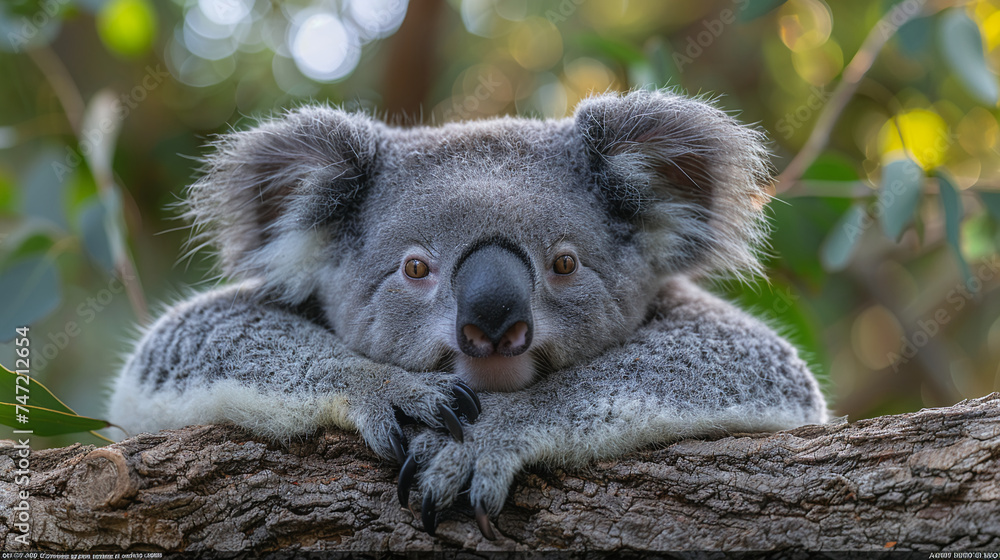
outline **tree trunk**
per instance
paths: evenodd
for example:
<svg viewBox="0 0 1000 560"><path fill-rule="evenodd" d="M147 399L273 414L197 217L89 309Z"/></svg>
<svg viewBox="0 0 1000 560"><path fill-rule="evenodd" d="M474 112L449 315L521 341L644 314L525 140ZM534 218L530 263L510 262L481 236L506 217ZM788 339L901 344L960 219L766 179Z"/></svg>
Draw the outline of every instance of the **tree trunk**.
<svg viewBox="0 0 1000 560"><path fill-rule="evenodd" d="M775 434L734 435L713 440L687 440L575 471L533 469L518 476L496 525L498 540L484 541L468 513L453 511L442 518L436 539L425 534L413 514L397 506L395 482L398 466L375 457L355 435L332 431L286 448L254 439L234 427L205 426L137 436L104 448L77 446L31 452L28 486L16 485L18 450L11 442L0 443L0 541L6 551L18 550L19 491L29 491L31 548L47 550L198 550L255 551L325 549L385 551L447 550L714 550L719 549L928 550L1000 549L1000 393L948 407L854 422L805 427Z"/></svg>

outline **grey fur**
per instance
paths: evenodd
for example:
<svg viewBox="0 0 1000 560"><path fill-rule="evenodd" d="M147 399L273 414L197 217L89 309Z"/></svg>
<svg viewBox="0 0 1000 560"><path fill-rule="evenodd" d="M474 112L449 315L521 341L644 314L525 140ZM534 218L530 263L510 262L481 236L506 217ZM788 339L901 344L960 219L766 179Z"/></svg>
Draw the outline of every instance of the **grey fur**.
<svg viewBox="0 0 1000 560"><path fill-rule="evenodd" d="M230 421L279 440L310 433L324 424L356 428L378 454L392 459L389 433L398 430L393 406L431 427L441 427L437 407L452 403L451 382L459 374L483 393L483 413L460 444L432 428L408 428L411 450L421 466L419 483L440 508L450 505L467 482L472 500L498 513L513 477L526 463L580 465L659 442L723 431L780 429L827 421L826 405L815 380L792 347L760 322L695 286L688 278L712 273L757 274L756 251L767 232L762 217L769 171L761 136L707 103L666 92L634 92L624 96L606 95L583 101L573 119L546 121L507 118L430 128L396 129L356 114L312 106L221 139L202 179L190 188L188 213L197 228L196 242L217 248L223 272L239 282L172 307L147 331L121 373L110 404L111 421L133 430L150 430L196 423ZM533 272L534 341L526 354L494 367L461 354L455 340L456 299L450 282L457 262L477 246L492 241L522 251ZM412 256L428 262L431 273L422 281L407 280L400 268ZM573 253L579 265L571 277L551 273L554 257Z"/></svg>

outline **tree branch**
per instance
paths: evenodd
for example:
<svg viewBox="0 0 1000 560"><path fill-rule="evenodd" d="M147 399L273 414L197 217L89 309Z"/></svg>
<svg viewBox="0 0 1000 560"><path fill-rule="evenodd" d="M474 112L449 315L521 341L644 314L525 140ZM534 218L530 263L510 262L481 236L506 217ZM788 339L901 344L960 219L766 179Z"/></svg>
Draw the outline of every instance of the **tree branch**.
<svg viewBox="0 0 1000 560"><path fill-rule="evenodd" d="M535 469L519 475L497 524L498 541L484 541L467 512L446 513L434 539L421 531L413 515L397 506L395 484L396 466L376 458L354 435L333 431L286 448L255 440L236 428L211 426L140 435L104 448L79 446L31 452L31 483L25 487L15 485L17 450L8 442L0 448L0 537L5 550L18 550L13 512L19 490L30 491L30 538L35 547L47 550L189 550L263 551L324 549L365 551L576 549L580 550L697 550L716 549L931 550L1000 549L1000 393L948 407L854 422L801 428L775 434L734 435L713 440L687 440L572 472Z"/></svg>
<svg viewBox="0 0 1000 560"><path fill-rule="evenodd" d="M940 10L960 4L962 0L940 0L928 6L923 2L917 2L918 9L910 9L913 4L906 2L894 5L869 32L858 51L843 71L841 79L823 108L805 144L788 165L774 180L776 194L780 194L790 189L821 153L828 143L834 126L864 77L871 68L877 55L898 29L913 19L927 16Z"/></svg>

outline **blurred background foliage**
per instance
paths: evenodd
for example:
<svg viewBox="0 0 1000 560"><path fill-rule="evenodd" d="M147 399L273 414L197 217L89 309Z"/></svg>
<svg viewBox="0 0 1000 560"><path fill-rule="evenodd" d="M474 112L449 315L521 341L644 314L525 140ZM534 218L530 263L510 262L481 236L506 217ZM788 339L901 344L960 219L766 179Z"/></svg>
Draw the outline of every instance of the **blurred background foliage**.
<svg viewBox="0 0 1000 560"><path fill-rule="evenodd" d="M821 378L836 412L854 419L949 404L1000 389L1000 171L997 70L1000 66L1000 1L738 0L172 0L9 0L0 6L0 149L0 363L14 368L13 327L31 324L33 373L80 414L99 417L108 384L137 329L159 306L203 285L211 267L206 258L180 259L187 233L170 208L189 182L211 135L252 124L252 118L315 100L369 111L399 124L436 123L509 114L563 118L590 92L669 86L719 96L718 105L765 129L773 140L776 170L770 282L715 284L796 341Z"/></svg>

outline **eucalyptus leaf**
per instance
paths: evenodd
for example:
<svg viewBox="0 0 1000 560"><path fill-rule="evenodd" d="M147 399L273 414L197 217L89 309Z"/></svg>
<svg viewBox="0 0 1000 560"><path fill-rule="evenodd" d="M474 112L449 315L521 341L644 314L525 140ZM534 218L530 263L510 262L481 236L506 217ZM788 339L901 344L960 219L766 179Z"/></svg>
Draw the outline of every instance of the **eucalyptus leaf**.
<svg viewBox="0 0 1000 560"><path fill-rule="evenodd" d="M995 221L1000 222L1000 192L979 192L979 196L986 207L988 211Z"/></svg>
<svg viewBox="0 0 1000 560"><path fill-rule="evenodd" d="M639 78L632 82L636 86L648 86L654 88L660 88L679 81L679 71L672 57L672 50L660 37L655 37L646 44L645 51L645 60L639 64L633 64L630 68L630 75ZM642 71L637 70L642 67Z"/></svg>
<svg viewBox="0 0 1000 560"><path fill-rule="evenodd" d="M828 235L820 249L820 258L825 270L834 271L842 270L848 264L853 253L864 232L867 212L863 205L859 203L850 207L833 228Z"/></svg>
<svg viewBox="0 0 1000 560"><path fill-rule="evenodd" d="M0 240L0 262L15 261L28 256L41 254L46 252L60 239L64 237L64 233L50 221L32 217L28 217L18 222L16 226Z"/></svg>
<svg viewBox="0 0 1000 560"><path fill-rule="evenodd" d="M910 56L914 56L927 47L932 41L932 19L927 17L916 17L903 24L896 32L902 52Z"/></svg>
<svg viewBox="0 0 1000 560"><path fill-rule="evenodd" d="M787 0L747 0L746 4L740 13L739 18L742 22L750 21L765 15L781 5L785 4Z"/></svg>
<svg viewBox="0 0 1000 560"><path fill-rule="evenodd" d="M79 415L54 395L50 390L37 380L29 377L27 382L17 382L18 374L0 364L0 423L16 429L31 430L35 435L48 436L82 432L89 432L100 439L111 441L103 436L92 431L112 426L110 422ZM18 417L19 413L28 422L21 422ZM19 393L17 386L23 387Z"/></svg>
<svg viewBox="0 0 1000 560"><path fill-rule="evenodd" d="M91 257L101 268L110 273L114 271L114 259L112 253L111 245L106 224L108 217L108 213L104 204L98 197L88 204L80 211L80 232L84 246Z"/></svg>
<svg viewBox="0 0 1000 560"><path fill-rule="evenodd" d="M839 181L850 182L859 180L859 176L854 162L845 156L834 152L825 152L818 157L803 173L800 180L805 181Z"/></svg>
<svg viewBox="0 0 1000 560"><path fill-rule="evenodd" d="M939 42L942 54L967 92L980 102L992 106L996 105L1000 96L1000 87L997 82L997 77L988 67L985 57L982 38L978 25L966 15L964 8L955 8L948 11L941 19L939 30Z"/></svg>
<svg viewBox="0 0 1000 560"><path fill-rule="evenodd" d="M20 261L0 273L0 293L4 294L6 302L0 311L0 342L6 342L14 338L16 328L27 326L45 317L56 309L61 301L58 272L53 262L43 256L33 256Z"/></svg>
<svg viewBox="0 0 1000 560"><path fill-rule="evenodd" d="M905 228L912 220L918 206L923 187L923 181L924 175L921 167L911 160L901 159L890 163L884 167L878 192L878 204L881 210L881 224L886 235L893 241L898 241Z"/></svg>
<svg viewBox="0 0 1000 560"><path fill-rule="evenodd" d="M20 181L24 188L22 212L26 215L48 220L64 230L68 230L68 222L63 204L67 178L72 169L82 161L68 146L64 146L63 151L50 147L40 150L27 166L25 173L21 176Z"/></svg>
<svg viewBox="0 0 1000 560"><path fill-rule="evenodd" d="M81 432L88 432L109 427L110 423L106 421L47 409L30 405L19 409L16 403L0 402L0 423L17 429L31 430L34 434L42 436L50 436ZM22 418L27 418L27 422L23 423L18 420ZM27 409L26 414L23 409Z"/></svg>
<svg viewBox="0 0 1000 560"><path fill-rule="evenodd" d="M939 171L938 176L940 197L945 221L946 238L958 260L960 269L965 280L971 279L971 271L962 253L960 236L963 211L960 195L953 182L945 173Z"/></svg>
<svg viewBox="0 0 1000 560"><path fill-rule="evenodd" d="M18 395L28 394L31 405L75 416L76 412L66 405L59 399L53 395L51 391L40 382L31 377L26 385L22 384L28 392L18 393L15 385L18 374L0 364L0 402L11 403L15 402Z"/></svg>

